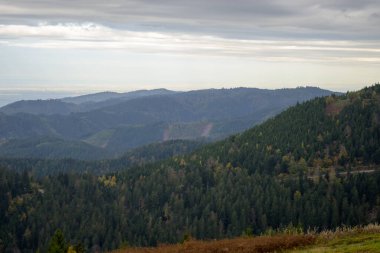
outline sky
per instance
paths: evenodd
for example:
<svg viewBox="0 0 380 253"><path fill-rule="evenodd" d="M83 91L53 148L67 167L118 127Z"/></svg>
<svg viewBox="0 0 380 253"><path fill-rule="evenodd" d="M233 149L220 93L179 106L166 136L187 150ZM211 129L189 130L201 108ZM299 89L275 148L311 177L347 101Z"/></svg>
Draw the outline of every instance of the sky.
<svg viewBox="0 0 380 253"><path fill-rule="evenodd" d="M166 88L176 90L185 90L238 87L279 88L311 85L338 91L356 90L380 81L380 1L376 0L270 0L106 0L0 0L0 98L17 90L22 94L36 91L70 93L84 93L108 90L117 91L127 91L143 89Z"/></svg>

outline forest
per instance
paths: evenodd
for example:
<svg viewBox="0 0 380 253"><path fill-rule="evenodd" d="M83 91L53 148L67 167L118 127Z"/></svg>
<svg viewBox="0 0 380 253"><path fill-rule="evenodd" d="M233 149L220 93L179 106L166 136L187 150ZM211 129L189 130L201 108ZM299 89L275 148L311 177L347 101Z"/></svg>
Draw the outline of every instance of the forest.
<svg viewBox="0 0 380 253"><path fill-rule="evenodd" d="M31 164L34 160L22 160L23 169L16 169L17 159L1 162L0 174L0 251L9 252L19 249L23 252L49 252L53 236L59 230L69 244L86 251L107 250L119 248L124 245L153 246L163 243L181 242L190 236L197 239L210 239L229 238L243 235L262 234L274 229L292 227L305 231L309 229L323 230L345 225L356 225L380 222L380 84L355 92L350 92L341 96L334 95L318 98L298 104L261 124L244 132L215 143L200 146L193 150L176 154L171 158L166 156L146 162L114 166L108 161L105 170L97 169L95 163L87 165L87 169L77 171L58 168L70 168L74 160L59 160L60 165L50 174L48 161L43 173L37 173L43 162ZM96 173L90 172L93 165Z"/></svg>

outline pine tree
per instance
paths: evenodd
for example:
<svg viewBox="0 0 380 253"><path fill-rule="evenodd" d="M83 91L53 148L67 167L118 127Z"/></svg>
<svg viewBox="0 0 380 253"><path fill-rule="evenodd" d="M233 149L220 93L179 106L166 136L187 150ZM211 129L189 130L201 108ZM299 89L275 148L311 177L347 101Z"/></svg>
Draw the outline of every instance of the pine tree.
<svg viewBox="0 0 380 253"><path fill-rule="evenodd" d="M48 253L66 253L67 249L67 248L64 236L61 230L59 229L57 229L55 233L51 239L49 244Z"/></svg>

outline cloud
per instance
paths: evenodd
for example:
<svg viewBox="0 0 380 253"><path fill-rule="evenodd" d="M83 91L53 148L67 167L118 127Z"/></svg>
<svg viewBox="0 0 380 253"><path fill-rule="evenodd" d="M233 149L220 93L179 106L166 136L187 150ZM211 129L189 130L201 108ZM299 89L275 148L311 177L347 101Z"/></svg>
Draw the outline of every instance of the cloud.
<svg viewBox="0 0 380 253"><path fill-rule="evenodd" d="M120 30L93 23L76 24L72 23L61 23L53 25L46 23L42 23L36 26L24 25L0 25L0 44L13 46L38 48L73 49L96 49L121 50L133 53L143 53L220 56L243 57L249 57L266 61L300 61L335 62L339 61L380 63L380 45L377 41L313 40L292 40L236 39L205 35L200 36L192 34L180 33L147 32Z"/></svg>
<svg viewBox="0 0 380 253"><path fill-rule="evenodd" d="M288 1L274 0L270 1L252 0L191 0L115 0L111 1L95 0L80 0L72 1L50 0L20 0L16 1L3 1L0 5L0 24L37 24L42 21L47 21L51 23L79 23L90 22L121 29L162 32L179 32L237 38L295 38L332 39L380 39L379 19L373 18L380 13L380 2L376 0L296 0Z"/></svg>
<svg viewBox="0 0 380 253"><path fill-rule="evenodd" d="M249 57L267 61L341 61L378 63L379 59L380 23L380 2L376 0L303 0L283 1L277 0L269 1L235 0L194 0L190 1L178 0L115 0L111 1L91 0L62 1L58 0L37 0L32 2L28 0L8 1L0 2L0 44L10 46L45 48L67 48L125 50L129 52L148 53Z"/></svg>
<svg viewBox="0 0 380 253"><path fill-rule="evenodd" d="M380 0L270 0L111 0L107 1L101 0L2 0L0 4L0 61L1 65L0 86L48 84L52 83L73 85L111 83L119 85L127 81L132 85L157 83L178 85L187 83L197 85L233 82L292 84L327 81L344 88L347 83L374 82L379 79L378 68L380 61Z"/></svg>

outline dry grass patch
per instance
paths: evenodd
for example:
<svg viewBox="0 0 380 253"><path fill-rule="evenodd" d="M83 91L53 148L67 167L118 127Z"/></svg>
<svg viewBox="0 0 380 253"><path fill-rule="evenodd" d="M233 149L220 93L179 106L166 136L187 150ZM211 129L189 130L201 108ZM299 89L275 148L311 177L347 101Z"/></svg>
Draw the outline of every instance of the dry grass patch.
<svg viewBox="0 0 380 253"><path fill-rule="evenodd" d="M214 241L189 241L182 244L170 245L163 245L153 248L126 248L115 251L112 253L224 253L228 252L239 253L272 252L276 252L314 244L316 240L316 236L310 235L279 235L275 236L245 237L233 239L229 239Z"/></svg>
<svg viewBox="0 0 380 253"><path fill-rule="evenodd" d="M317 233L314 231L310 231L306 234L299 234L298 231L289 230L279 231L273 231L274 235L270 236L247 237L210 241L200 241L194 240L188 241L182 244L168 245L162 245L152 248L126 248L114 251L112 253L224 253L228 252L235 253L292 252L307 253L316 253L325 252L330 253L346 252L350 253L359 252L367 252L380 253L380 224L369 224L371 225L352 227L342 227L332 231L328 230Z"/></svg>

